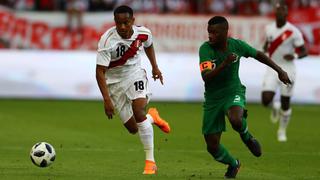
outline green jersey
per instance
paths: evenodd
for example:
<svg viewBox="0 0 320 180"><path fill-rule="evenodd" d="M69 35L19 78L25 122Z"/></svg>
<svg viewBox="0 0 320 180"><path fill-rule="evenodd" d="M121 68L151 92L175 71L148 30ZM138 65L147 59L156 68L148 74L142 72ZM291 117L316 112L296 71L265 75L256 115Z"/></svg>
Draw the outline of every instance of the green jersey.
<svg viewBox="0 0 320 180"><path fill-rule="evenodd" d="M236 60L228 66L223 69L219 74L209 81L205 83L205 98L206 102L220 100L229 95L232 95L237 92L241 91L245 91L245 87L241 83L238 72L239 72L239 68L240 62L239 64L240 57L251 57L256 58L257 50L253 48L249 45L243 41L237 39L229 38L227 40L227 51L223 52L216 50L207 42L202 44L199 50L200 64L200 68L202 73L208 70L213 69L217 67L225 60L228 55L232 53L236 55Z"/></svg>

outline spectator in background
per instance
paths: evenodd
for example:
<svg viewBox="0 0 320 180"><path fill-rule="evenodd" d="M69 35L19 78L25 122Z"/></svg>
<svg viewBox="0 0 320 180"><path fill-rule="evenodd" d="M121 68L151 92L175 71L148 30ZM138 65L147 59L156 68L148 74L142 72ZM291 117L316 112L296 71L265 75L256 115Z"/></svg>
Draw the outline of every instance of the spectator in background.
<svg viewBox="0 0 320 180"><path fill-rule="evenodd" d="M8 0L9 4L13 4L14 9L19 10L33 10L35 6L35 1L33 0L14 0L16 1L11 0L10 3Z"/></svg>
<svg viewBox="0 0 320 180"><path fill-rule="evenodd" d="M259 11L260 15L267 15L272 11L272 7L271 0L260 0L259 7Z"/></svg>
<svg viewBox="0 0 320 180"><path fill-rule="evenodd" d="M137 12L144 13L161 13L163 10L164 4L164 0L117 0L117 2L116 6L125 5L132 7L133 10Z"/></svg>
<svg viewBox="0 0 320 180"><path fill-rule="evenodd" d="M310 7L319 7L320 5L320 1L318 0L310 0Z"/></svg>
<svg viewBox="0 0 320 180"><path fill-rule="evenodd" d="M207 4L208 3L206 7L208 8L209 13L217 13L219 14L226 13L225 2L222 0L207 0Z"/></svg>
<svg viewBox="0 0 320 180"><path fill-rule="evenodd" d="M54 0L35 0L35 9L41 11L53 11L58 9L58 5L57 7L56 2L58 1Z"/></svg>
<svg viewBox="0 0 320 180"><path fill-rule="evenodd" d="M178 14L185 13L189 13L190 11L189 1L187 0L166 0L162 1L164 2L163 12L175 13Z"/></svg>
<svg viewBox="0 0 320 180"><path fill-rule="evenodd" d="M67 14L67 27L69 31L75 30L80 31L82 30L83 20L82 21L83 12L87 11L89 3L89 0L67 0L66 6ZM73 21L74 18L76 18L76 25L72 25L74 24Z"/></svg>
<svg viewBox="0 0 320 180"><path fill-rule="evenodd" d="M90 6L89 10L92 11L112 11L114 9L115 5L117 2L117 0L90 0L89 5Z"/></svg>
<svg viewBox="0 0 320 180"><path fill-rule="evenodd" d="M0 4L12 8L19 10L31 10L50 11L67 9L68 13L68 24L72 23L72 18L75 17L78 22L78 26L82 26L81 16L84 11L112 11L114 7L122 5L127 5L133 8L137 13L146 13L157 14L161 13L188 14L208 14L213 13L224 14L247 15L251 16L258 15L268 15L272 10L272 5L276 3L279 0L196 0L198 1L192 0L0 0ZM310 8L320 8L320 0L285 0L288 5L288 10L296 10ZM70 24L69 28L71 31L72 27Z"/></svg>
<svg viewBox="0 0 320 180"><path fill-rule="evenodd" d="M259 14L258 11L258 2L255 0L236 0L236 4L237 14L240 15L255 15Z"/></svg>

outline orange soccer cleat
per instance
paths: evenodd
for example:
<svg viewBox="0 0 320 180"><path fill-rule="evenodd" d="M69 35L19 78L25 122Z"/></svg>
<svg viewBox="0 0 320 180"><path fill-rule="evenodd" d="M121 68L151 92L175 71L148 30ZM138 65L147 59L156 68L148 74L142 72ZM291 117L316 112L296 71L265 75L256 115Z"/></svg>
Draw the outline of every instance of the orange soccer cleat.
<svg viewBox="0 0 320 180"><path fill-rule="evenodd" d="M146 160L145 163L145 167L143 173L143 174L147 175L156 174L157 172L157 167L155 163L155 162L148 160Z"/></svg>
<svg viewBox="0 0 320 180"><path fill-rule="evenodd" d="M167 122L161 118L156 108L149 108L148 113L149 114L151 115L154 121L154 124L158 126L163 132L168 133L170 132L170 127L168 123L169 122Z"/></svg>

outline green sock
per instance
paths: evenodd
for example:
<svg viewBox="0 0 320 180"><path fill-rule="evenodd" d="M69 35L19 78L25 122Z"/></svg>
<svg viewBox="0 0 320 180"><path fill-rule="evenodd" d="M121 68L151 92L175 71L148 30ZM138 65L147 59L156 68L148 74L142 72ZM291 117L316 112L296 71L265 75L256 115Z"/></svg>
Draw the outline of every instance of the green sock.
<svg viewBox="0 0 320 180"><path fill-rule="evenodd" d="M247 121L245 117L243 117L242 122L242 126L239 132L241 137L244 142L245 142L250 138L250 134L248 130Z"/></svg>
<svg viewBox="0 0 320 180"><path fill-rule="evenodd" d="M236 159L233 158L229 153L225 147L221 144L219 144L219 147L217 152L214 156L215 160L219 162L233 166L237 166L237 162Z"/></svg>

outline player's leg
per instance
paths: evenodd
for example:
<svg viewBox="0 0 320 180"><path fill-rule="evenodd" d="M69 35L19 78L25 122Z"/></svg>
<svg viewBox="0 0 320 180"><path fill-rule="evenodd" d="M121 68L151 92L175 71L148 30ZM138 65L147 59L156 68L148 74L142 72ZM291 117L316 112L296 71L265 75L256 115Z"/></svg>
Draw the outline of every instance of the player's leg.
<svg viewBox="0 0 320 180"><path fill-rule="evenodd" d="M275 93L274 91L262 91L261 96L261 98L263 106L268 107L270 106L273 100Z"/></svg>
<svg viewBox="0 0 320 180"><path fill-rule="evenodd" d="M145 70L142 70L136 73L138 78L135 78L135 81L134 81L132 86L129 89L127 93L129 99L146 98L147 102L147 104L150 99L150 97L151 93L149 92L148 81L146 77L146 73ZM149 108L147 116L151 123L152 123L159 127L163 132L168 133L170 132L170 128L169 124L165 120L161 118L157 109L155 108ZM145 111L143 111L144 115L146 114Z"/></svg>
<svg viewBox="0 0 320 180"><path fill-rule="evenodd" d="M250 133L248 129L247 120L247 110L244 110L245 104L246 104L245 91L245 87L243 87L241 91L240 91L234 95L227 99L227 101L224 106L224 111L228 118L234 130L235 130L239 133L242 140L246 145L254 156L258 157L261 156L261 148L259 143Z"/></svg>
<svg viewBox="0 0 320 180"><path fill-rule="evenodd" d="M279 128L277 133L278 137L278 141L283 142L287 141L287 137L286 132L287 127L291 118L292 111L290 107L290 97L285 96L281 96L281 102L280 119Z"/></svg>
<svg viewBox="0 0 320 180"><path fill-rule="evenodd" d="M146 154L146 163L143 174L155 174L157 170L154 157L154 141L153 128L152 123L155 123L156 121L150 114L146 114L146 107L148 103L149 97L148 87L146 75L145 71L141 70L135 74L133 79L128 80L130 85L126 92L127 97L132 101L132 109L135 121L136 121L138 129L140 139L144 147Z"/></svg>
<svg viewBox="0 0 320 180"><path fill-rule="evenodd" d="M148 114L146 114L151 116L153 121L151 122L153 123L160 128L163 132L168 133L169 133L171 129L169 123L162 118L161 118L157 109L155 108L149 108L148 110Z"/></svg>
<svg viewBox="0 0 320 180"><path fill-rule="evenodd" d="M287 141L286 129L287 129L289 122L291 118L292 111L290 105L291 95L292 97L293 92L295 77L295 70L290 68L287 68L286 70L292 83L292 85L288 86L284 84L281 84L281 89L280 87L281 93L281 102L280 119L279 128L277 133L278 137L278 141L283 142Z"/></svg>
<svg viewBox="0 0 320 180"><path fill-rule="evenodd" d="M240 106L231 106L228 110L227 116L234 130L235 130L239 133L242 140L246 145L254 156L258 157L261 156L262 152L261 151L261 147L259 143L250 133L248 129L247 120L247 111L245 110Z"/></svg>
<svg viewBox="0 0 320 180"><path fill-rule="evenodd" d="M124 91L123 85L124 84L120 83L109 84L108 88L110 95L111 100L116 110L119 114L121 120L124 125L128 131L128 132L132 134L136 134L138 132L138 128L135 120L133 114L131 106L131 102L127 97L127 96Z"/></svg>
<svg viewBox="0 0 320 180"><path fill-rule="evenodd" d="M262 103L265 107L269 107L272 109L270 117L271 122L275 123L278 122L278 121L280 117L280 102L276 101L273 101L275 93L276 90L279 85L279 82L278 77L276 73L268 69L264 75L262 91L261 97Z"/></svg>
<svg viewBox="0 0 320 180"><path fill-rule="evenodd" d="M140 139L143 145L144 145L144 149L146 153L146 160L150 161L155 162L153 151L154 147L154 140L152 123L151 122L153 121L152 117L148 116L145 111L146 109L147 103L147 99L145 98L139 98L132 101L132 107L134 116L137 123Z"/></svg>
<svg viewBox="0 0 320 180"><path fill-rule="evenodd" d="M154 154L153 133L153 129L150 118L148 118L145 114L145 109L147 102L148 101L144 98L139 98L139 99L132 101L132 103L130 99L127 99L126 103L120 107L119 111L120 119L123 121L124 125L128 131L132 134L136 134L138 131L140 139L143 145L145 153L146 153L146 159L145 163L146 163L144 174L155 174L157 169L154 158ZM121 98L118 99L121 100Z"/></svg>
<svg viewBox="0 0 320 180"><path fill-rule="evenodd" d="M212 156L215 160L224 164L229 165L228 168L227 172L225 173L225 177L228 178L235 178L235 177L239 170L240 166L240 161L231 156L226 148L221 144L220 143L221 132L217 133L204 135L205 141L207 146L207 150Z"/></svg>
<svg viewBox="0 0 320 180"><path fill-rule="evenodd" d="M227 150L220 142L221 133L226 130L225 125L225 116L223 110L223 102L213 102L207 103L207 101L204 105L204 112L203 117L202 132L204 135L205 141L207 145L207 150L213 157L216 161L229 165L228 169L225 175L226 178L231 177L229 178L235 177L238 171L241 163L231 156Z"/></svg>
<svg viewBox="0 0 320 180"><path fill-rule="evenodd" d="M154 154L154 138L153 127L151 122L153 121L152 117L150 115L146 115L145 109L148 102L149 101L145 98L137 98L132 101L132 107L134 116L137 123L138 130L140 139L144 147L144 150L146 154L146 163L143 174L155 174L157 170L157 167L155 163Z"/></svg>
<svg viewBox="0 0 320 180"><path fill-rule="evenodd" d="M128 132L132 134L136 134L138 131L138 129L136 121L134 118L134 116L133 116L129 118L130 119L125 122L127 123L124 123L124 125L128 131Z"/></svg>

